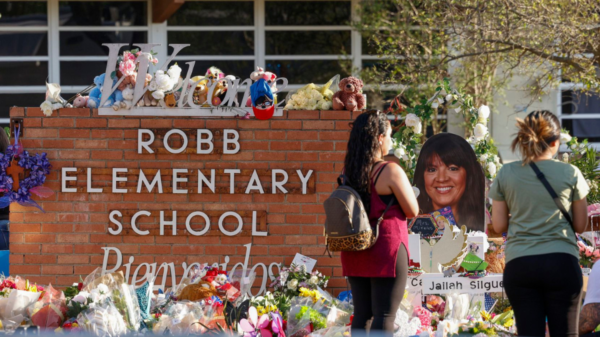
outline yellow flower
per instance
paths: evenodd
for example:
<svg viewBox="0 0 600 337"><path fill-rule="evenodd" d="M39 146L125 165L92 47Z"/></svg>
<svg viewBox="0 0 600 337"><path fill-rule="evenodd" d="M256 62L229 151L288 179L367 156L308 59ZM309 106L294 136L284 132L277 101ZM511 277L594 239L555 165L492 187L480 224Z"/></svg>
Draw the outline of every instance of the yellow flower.
<svg viewBox="0 0 600 337"><path fill-rule="evenodd" d="M403 299L407 299L408 294L408 290L405 290L405 292L403 298Z"/></svg>
<svg viewBox="0 0 600 337"><path fill-rule="evenodd" d="M491 315L484 310L483 309L480 313L482 317L485 321L489 321L491 319Z"/></svg>
<svg viewBox="0 0 600 337"><path fill-rule="evenodd" d="M76 328L79 327L78 323L72 323L72 328Z"/></svg>
<svg viewBox="0 0 600 337"><path fill-rule="evenodd" d="M514 321L512 318L508 320L503 324L504 326L504 327L508 328L514 325Z"/></svg>

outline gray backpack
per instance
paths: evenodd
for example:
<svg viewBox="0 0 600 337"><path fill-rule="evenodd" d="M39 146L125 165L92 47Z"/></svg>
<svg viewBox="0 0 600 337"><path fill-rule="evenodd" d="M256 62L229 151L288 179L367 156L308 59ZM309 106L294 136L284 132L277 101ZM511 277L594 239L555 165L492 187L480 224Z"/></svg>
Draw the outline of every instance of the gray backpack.
<svg viewBox="0 0 600 337"><path fill-rule="evenodd" d="M358 192L347 184L349 179L343 173L338 179L338 188L325 200L324 205L326 215L325 228L325 233L327 249L331 251L360 251L365 250L373 246L378 238L379 230L379 226L383 219L384 215L391 206L393 198L388 204L384 212L378 219L374 232L370 223L368 215ZM375 181L376 182L387 163L379 170Z"/></svg>

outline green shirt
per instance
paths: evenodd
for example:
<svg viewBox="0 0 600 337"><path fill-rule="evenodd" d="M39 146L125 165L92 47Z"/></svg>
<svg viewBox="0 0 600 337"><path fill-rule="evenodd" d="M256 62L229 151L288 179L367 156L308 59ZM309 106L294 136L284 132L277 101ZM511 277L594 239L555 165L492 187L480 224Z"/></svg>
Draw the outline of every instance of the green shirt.
<svg viewBox="0 0 600 337"><path fill-rule="evenodd" d="M489 196L493 200L506 201L510 215L506 248L506 262L519 257L553 253L567 253L579 258L579 252L574 233L570 225L559 210L550 195L529 165L523 166L521 160L504 165L500 170L490 189ZM573 165L555 160L543 160L535 163L558 195L566 210L572 215L572 201L583 199L589 193L589 188L580 170Z"/></svg>

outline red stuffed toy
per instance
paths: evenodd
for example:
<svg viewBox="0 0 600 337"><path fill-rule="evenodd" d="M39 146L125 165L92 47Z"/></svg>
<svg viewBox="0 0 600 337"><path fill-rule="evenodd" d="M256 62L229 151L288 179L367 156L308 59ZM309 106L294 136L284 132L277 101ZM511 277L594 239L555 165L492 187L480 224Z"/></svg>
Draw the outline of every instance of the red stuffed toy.
<svg viewBox="0 0 600 337"><path fill-rule="evenodd" d="M357 78L353 77L347 77L340 81L339 86L340 91L336 92L332 97L333 109L336 110L350 110L348 111L362 110L365 106L365 99L362 94L363 81Z"/></svg>

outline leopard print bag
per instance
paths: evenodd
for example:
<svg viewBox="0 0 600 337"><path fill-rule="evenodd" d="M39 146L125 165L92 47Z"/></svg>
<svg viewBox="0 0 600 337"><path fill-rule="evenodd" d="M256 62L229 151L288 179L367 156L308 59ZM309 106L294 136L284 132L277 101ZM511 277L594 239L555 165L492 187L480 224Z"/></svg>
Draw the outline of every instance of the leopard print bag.
<svg viewBox="0 0 600 337"><path fill-rule="evenodd" d="M384 215L392 204L392 200L387 206L385 210L378 220L374 230L370 223L368 216L360 196L356 190L346 184L348 178L342 174L338 179L339 186L324 203L326 216L325 227L325 233L327 248L328 251L360 251L365 250L373 246L378 238L379 230L379 226L383 219Z"/></svg>

